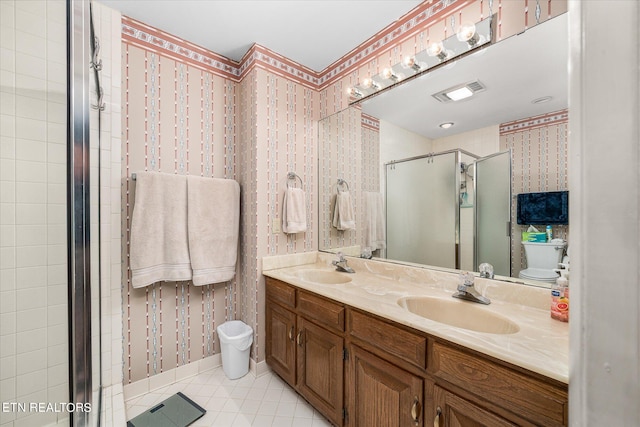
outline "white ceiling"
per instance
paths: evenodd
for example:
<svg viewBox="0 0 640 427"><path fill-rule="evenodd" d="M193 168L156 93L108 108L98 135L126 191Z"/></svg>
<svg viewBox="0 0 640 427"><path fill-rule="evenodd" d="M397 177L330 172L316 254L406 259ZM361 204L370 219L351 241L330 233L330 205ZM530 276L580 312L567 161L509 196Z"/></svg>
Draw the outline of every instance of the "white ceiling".
<svg viewBox="0 0 640 427"><path fill-rule="evenodd" d="M568 36L567 13L537 25L520 34L501 41L478 52L391 89L363 102L363 112L390 122L411 131L433 139L560 110L568 107ZM479 79L486 87L486 91L479 92L472 97L458 102L442 103L434 99L431 95L445 89L470 82ZM532 104L532 100L551 95L553 100L540 104ZM439 123L454 122L454 126L448 129L439 128Z"/></svg>
<svg viewBox="0 0 640 427"><path fill-rule="evenodd" d="M278 1L256 0L97 0L105 5L120 11L125 15L189 41L238 62L253 44L257 43L316 71L321 71L366 40L420 4L423 0L284 0Z"/></svg>

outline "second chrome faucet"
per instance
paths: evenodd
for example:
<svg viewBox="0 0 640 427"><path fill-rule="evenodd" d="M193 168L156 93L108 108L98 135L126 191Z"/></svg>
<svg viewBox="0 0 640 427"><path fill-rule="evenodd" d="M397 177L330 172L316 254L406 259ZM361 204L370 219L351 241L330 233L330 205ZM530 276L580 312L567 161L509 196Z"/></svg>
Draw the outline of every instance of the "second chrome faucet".
<svg viewBox="0 0 640 427"><path fill-rule="evenodd" d="M474 286L474 274L466 272L462 272L459 276L459 283L457 288L457 292L452 295L453 297L462 299L474 302L488 305L491 301L487 298L479 294L476 290Z"/></svg>

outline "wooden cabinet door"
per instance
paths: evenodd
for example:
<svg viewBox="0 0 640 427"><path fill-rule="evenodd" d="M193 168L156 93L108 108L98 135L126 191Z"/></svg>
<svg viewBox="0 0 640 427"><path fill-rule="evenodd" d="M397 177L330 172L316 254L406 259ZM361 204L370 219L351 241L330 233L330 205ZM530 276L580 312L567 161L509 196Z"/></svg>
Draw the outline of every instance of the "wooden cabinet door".
<svg viewBox="0 0 640 427"><path fill-rule="evenodd" d="M269 366L289 384L295 386L296 365L295 352L296 315L292 312L279 305L267 299L266 306L266 360Z"/></svg>
<svg viewBox="0 0 640 427"><path fill-rule="evenodd" d="M362 427L418 427L423 426L422 406L423 402L423 380L419 377L412 374L352 344L349 349L347 400L348 404L347 425Z"/></svg>
<svg viewBox="0 0 640 427"><path fill-rule="evenodd" d="M297 346L297 389L305 398L334 424L340 426L343 422L343 385L344 349L343 338L320 327L300 316L298 322L299 333L296 338Z"/></svg>
<svg viewBox="0 0 640 427"><path fill-rule="evenodd" d="M435 419L433 423L434 427L500 427L517 426L504 419L491 413L462 398L435 385L434 390Z"/></svg>

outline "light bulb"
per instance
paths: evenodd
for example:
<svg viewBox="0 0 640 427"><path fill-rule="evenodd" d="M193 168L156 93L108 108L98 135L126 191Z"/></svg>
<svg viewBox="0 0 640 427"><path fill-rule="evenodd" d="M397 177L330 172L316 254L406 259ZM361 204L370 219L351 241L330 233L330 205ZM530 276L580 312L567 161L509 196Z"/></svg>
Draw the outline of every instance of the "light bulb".
<svg viewBox="0 0 640 427"><path fill-rule="evenodd" d="M380 86L373 79L369 77L365 78L364 78L361 84L362 88L368 89L372 88L375 90L379 90Z"/></svg>
<svg viewBox="0 0 640 427"><path fill-rule="evenodd" d="M356 97L362 97L363 95L362 93L355 88L353 87L348 87L346 90L346 91L349 96Z"/></svg>
<svg viewBox="0 0 640 427"><path fill-rule="evenodd" d="M469 47L473 47L477 44L479 40L479 36L476 31L476 26L472 23L463 23L460 27L457 33L457 37L459 41L466 42L468 43Z"/></svg>
<svg viewBox="0 0 640 427"><path fill-rule="evenodd" d="M405 56L402 62L402 66L405 68L411 68L415 71L420 71L421 67L416 63L415 58L414 56Z"/></svg>
<svg viewBox="0 0 640 427"><path fill-rule="evenodd" d="M427 53L428 55L433 57L437 57L442 61L447 58L447 54L445 50L442 42L433 42L427 49Z"/></svg>
<svg viewBox="0 0 640 427"><path fill-rule="evenodd" d="M394 81L398 81L399 79L399 77L395 74L391 68L385 68L382 72L382 77L386 79L389 79Z"/></svg>

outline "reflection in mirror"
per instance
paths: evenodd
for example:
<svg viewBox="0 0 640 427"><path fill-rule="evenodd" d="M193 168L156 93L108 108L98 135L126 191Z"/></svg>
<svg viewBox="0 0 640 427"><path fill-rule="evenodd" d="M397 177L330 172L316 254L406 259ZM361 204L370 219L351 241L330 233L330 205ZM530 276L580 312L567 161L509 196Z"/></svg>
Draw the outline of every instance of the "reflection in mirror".
<svg viewBox="0 0 640 427"><path fill-rule="evenodd" d="M508 254L505 266L496 261L496 276L511 276L524 283L542 284L519 278L520 271L528 268L520 237L528 226L516 224L516 194L529 192L567 190L567 180L567 16L563 14L488 47L391 89L321 121L319 127L319 186L320 250L359 256L365 248L370 248L374 257L386 257L389 261L417 263L439 268L452 268L477 271L479 263L488 262L499 245L481 245L484 233L501 233L507 242ZM406 215L408 210L397 200L399 192L386 190L392 170L407 166L402 160L417 157L424 163L447 158L432 154L448 152L459 153L457 160L450 160L451 175L446 185L453 189L451 198L456 200L445 207L433 207L421 213L423 220L411 223L399 238L388 222L390 210ZM411 257L398 253L409 236L425 240L434 239L438 233L426 232L419 225L434 222L432 215L452 221L454 232L453 246L460 245L446 261L415 258L418 254L411 250ZM356 225L354 230L341 231L332 226L332 202L336 194L336 183L339 178L349 181ZM496 212L478 216L470 206L484 202L491 207L499 206L492 198L498 185L512 189L507 217L496 220ZM442 103L432 96L445 89L477 81L487 88L462 101ZM371 236L375 237L378 210L366 202L377 195L384 201L385 242L372 244ZM487 175L499 152L509 152L510 173L503 180ZM413 199L420 199L428 178L413 178L409 175L397 184L408 190ZM569 240L568 226L553 225L553 237ZM477 188L478 181L486 181L487 192L481 199L482 187ZM454 123L449 128L439 127L446 122ZM485 225L485 219L494 220L491 225ZM444 248L443 243L436 241L436 247Z"/></svg>

